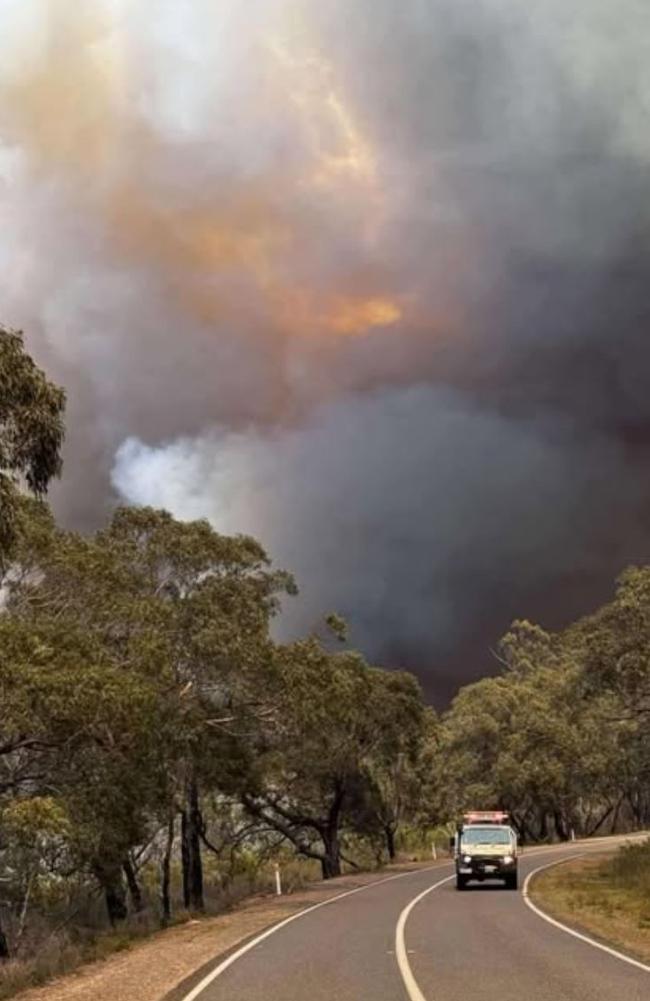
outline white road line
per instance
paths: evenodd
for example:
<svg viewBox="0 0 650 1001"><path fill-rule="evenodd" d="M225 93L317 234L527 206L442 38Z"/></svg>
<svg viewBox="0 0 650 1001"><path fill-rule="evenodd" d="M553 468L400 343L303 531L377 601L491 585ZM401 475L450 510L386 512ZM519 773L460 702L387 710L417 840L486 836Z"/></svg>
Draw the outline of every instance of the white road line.
<svg viewBox="0 0 650 1001"><path fill-rule="evenodd" d="M444 867L445 863L429 866L429 867L396 874L366 885L341 893L326 900L306 908L275 924L240 948L229 956L203 978L189 993L183 997L181 1001L193 1001L228 968L243 956L273 934L289 924L319 909L342 899L392 881Z"/></svg>
<svg viewBox="0 0 650 1001"><path fill-rule="evenodd" d="M260 943L282 928L314 911L352 895L395 880L440 868L452 863L439 863L425 868L397 874L352 890L344 892L296 913L274 925L231 954L204 977L181 1001L193 1001L229 967ZM452 875L427 889L408 905L408 912L423 896L455 877ZM411 995L411 1001L425 1001L411 973L407 957L403 970L407 969L415 989L418 993ZM526 855L537 854L550 850L546 849L533 849ZM403 937L404 921L402 928L402 941Z"/></svg>
<svg viewBox="0 0 650 1001"><path fill-rule="evenodd" d="M455 873L431 886L417 896L404 908L399 917L396 929L396 942L395 951L397 963L410 1001L427 1001L413 974L408 958L408 951L405 944L405 929L407 920L415 906L426 896L434 890L455 878ZM526 853L527 859L532 855L547 854L557 851L561 846L557 845L545 847L534 848Z"/></svg>
<svg viewBox="0 0 650 1001"><path fill-rule="evenodd" d="M454 874L439 881L418 895L404 908L399 917L396 929L396 945L395 950L397 963L410 1001L427 1001L414 976L408 958L408 951L405 944L405 926L411 912L422 899L437 888L454 879ZM522 895L526 903L542 917L566 931L625 960L650 972L650 968L584 937L560 924L538 910L527 897L527 890L531 877L542 870L582 856L586 852L578 853L573 851L569 857L534 870L526 879ZM525 853L525 857L554 853L562 849L571 850L567 844L534 848ZM623 841L622 835L609 838L598 839L601 845L607 841ZM643 837L648 835L631 835L630 840L636 837ZM596 841L589 844L596 846Z"/></svg>
<svg viewBox="0 0 650 1001"><path fill-rule="evenodd" d="M529 898L529 886L532 878L540 872L584 856L584 853L570 855L570 857L541 866L532 871L527 877L524 884L522 894L525 904L540 918L569 935L581 941L647 973L650 973L650 966L634 959L594 939L575 930L551 917L543 911Z"/></svg>
<svg viewBox="0 0 650 1001"><path fill-rule="evenodd" d="M404 908L399 917L396 929L395 946L396 960L410 1001L427 1001L413 974L408 958L405 942L405 926L411 911L425 896L446 883L452 881L455 877L455 873L432 885L417 896Z"/></svg>

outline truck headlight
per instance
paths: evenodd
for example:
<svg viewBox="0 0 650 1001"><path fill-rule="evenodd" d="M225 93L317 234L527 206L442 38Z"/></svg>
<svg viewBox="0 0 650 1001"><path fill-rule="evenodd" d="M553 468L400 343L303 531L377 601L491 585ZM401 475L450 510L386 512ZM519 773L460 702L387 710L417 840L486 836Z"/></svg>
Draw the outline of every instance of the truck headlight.
<svg viewBox="0 0 650 1001"><path fill-rule="evenodd" d="M466 854L463 858L463 863L469 865L472 861L472 857Z"/></svg>
<svg viewBox="0 0 650 1001"><path fill-rule="evenodd" d="M504 864L509 865L513 863L515 858L511 855L507 855L502 858L504 859L503 860Z"/></svg>

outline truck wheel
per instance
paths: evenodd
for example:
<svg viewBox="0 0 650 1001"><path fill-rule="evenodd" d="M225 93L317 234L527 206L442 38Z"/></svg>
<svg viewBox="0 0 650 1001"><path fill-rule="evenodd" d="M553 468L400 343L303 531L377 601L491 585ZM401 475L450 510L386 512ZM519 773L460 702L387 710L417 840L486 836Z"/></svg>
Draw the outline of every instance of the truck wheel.
<svg viewBox="0 0 650 1001"><path fill-rule="evenodd" d="M512 875L508 875L505 879L505 883L506 889L514 890L518 890L518 877L516 873Z"/></svg>
<svg viewBox="0 0 650 1001"><path fill-rule="evenodd" d="M467 881L465 876L458 874L456 876L456 889L460 891L461 890L465 890L467 885Z"/></svg>

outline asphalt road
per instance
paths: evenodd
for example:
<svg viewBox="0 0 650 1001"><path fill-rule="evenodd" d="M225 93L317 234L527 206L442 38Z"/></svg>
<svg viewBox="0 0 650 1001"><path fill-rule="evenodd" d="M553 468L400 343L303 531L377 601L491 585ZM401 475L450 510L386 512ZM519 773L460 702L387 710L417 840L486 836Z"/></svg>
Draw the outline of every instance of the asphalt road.
<svg viewBox="0 0 650 1001"><path fill-rule="evenodd" d="M436 886L454 871L449 863L374 884L311 911L265 937L224 969L208 985L187 995L187 1001L348 1001L532 1001L650 1001L650 974L590 945L546 922L527 907L521 892L507 891L498 884L475 885L459 894L451 880ZM520 860L520 888L527 873L545 863L586 851L584 847L526 851Z"/></svg>

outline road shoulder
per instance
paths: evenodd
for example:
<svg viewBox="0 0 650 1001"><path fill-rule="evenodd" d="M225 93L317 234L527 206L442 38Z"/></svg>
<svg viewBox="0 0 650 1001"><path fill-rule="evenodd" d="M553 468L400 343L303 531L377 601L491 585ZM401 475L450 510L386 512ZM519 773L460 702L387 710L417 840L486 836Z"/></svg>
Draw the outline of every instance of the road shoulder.
<svg viewBox="0 0 650 1001"><path fill-rule="evenodd" d="M607 863L611 862L612 853L601 853L565 862L543 871L532 879L529 891L530 899L547 915L575 930L645 963L650 963L650 906L640 896L623 892L609 874Z"/></svg>

